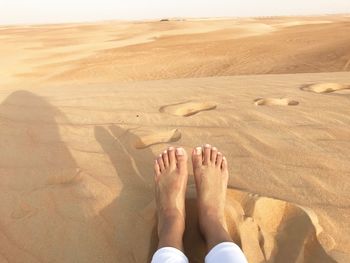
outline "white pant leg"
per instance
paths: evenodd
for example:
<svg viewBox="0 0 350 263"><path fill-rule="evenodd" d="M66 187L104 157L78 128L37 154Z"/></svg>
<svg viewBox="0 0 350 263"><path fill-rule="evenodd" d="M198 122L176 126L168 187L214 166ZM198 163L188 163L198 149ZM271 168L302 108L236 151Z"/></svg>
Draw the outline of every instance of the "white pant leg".
<svg viewBox="0 0 350 263"><path fill-rule="evenodd" d="M222 242L211 249L205 258L205 263L248 263L242 251L235 243L231 242Z"/></svg>
<svg viewBox="0 0 350 263"><path fill-rule="evenodd" d="M172 247L164 247L159 249L158 249L153 256L151 263L187 263L189 262L187 258L182 251Z"/></svg>

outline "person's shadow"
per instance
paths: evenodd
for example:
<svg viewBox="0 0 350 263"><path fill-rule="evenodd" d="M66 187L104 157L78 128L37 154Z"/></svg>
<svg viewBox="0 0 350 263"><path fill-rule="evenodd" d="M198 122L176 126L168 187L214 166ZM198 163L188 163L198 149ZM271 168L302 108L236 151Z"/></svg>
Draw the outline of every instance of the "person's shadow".
<svg viewBox="0 0 350 263"><path fill-rule="evenodd" d="M64 121L65 116L41 97L27 91L15 91L0 103L0 197L1 201L0 210L0 260L5 256L7 262L66 262L77 259L76 244L74 237L87 228L82 227L76 228L84 217L83 208L79 203L81 199L77 195L79 185L80 171L65 144L60 137L59 129L56 123L57 119Z"/></svg>
<svg viewBox="0 0 350 263"><path fill-rule="evenodd" d="M104 152L109 158L120 180L121 191L112 202L96 214L95 203L101 199L100 188L96 188L94 177L78 165L60 133L62 127L71 127L65 115L42 97L27 91L15 91L0 103L0 196L1 200L0 213L0 262L3 256L10 262L145 262L150 260L157 247L156 221L154 197L153 166L154 155L150 148L136 149L134 143L140 139L130 131L114 125L107 128L98 126L94 127L94 135ZM191 255L198 256L198 243L194 241L193 237L200 239L196 223L193 219L196 213L195 200L190 198L187 208L189 221L185 236L186 253L191 260ZM64 128L65 137L70 130ZM95 193L100 196L96 200Z"/></svg>
<svg viewBox="0 0 350 263"><path fill-rule="evenodd" d="M99 216L102 216L113 228L116 244L118 258L115 262L142 262L146 260L150 260L151 255L156 249L157 244L155 228L156 224L154 199L153 190L153 177L152 162L154 157L150 149L137 150L133 144L139 138L129 130L125 130L115 125L107 127L96 126L94 130L95 137L110 160L115 169L122 188L120 193L115 200L101 211Z"/></svg>

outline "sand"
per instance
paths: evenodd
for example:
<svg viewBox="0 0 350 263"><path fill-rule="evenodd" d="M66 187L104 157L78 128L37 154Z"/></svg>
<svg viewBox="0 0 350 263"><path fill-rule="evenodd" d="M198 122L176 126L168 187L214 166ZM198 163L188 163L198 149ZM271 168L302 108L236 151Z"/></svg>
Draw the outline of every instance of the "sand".
<svg viewBox="0 0 350 263"><path fill-rule="evenodd" d="M226 215L233 238L242 247L250 262L349 262L350 254L350 40L350 16L323 16L319 17L301 17L171 21L124 22L4 27L0 28L0 262L147 262L157 246L152 163L155 156L168 145L182 145L189 151L195 146L207 143L217 146L225 153L229 162L230 177ZM202 262L205 255L205 245L197 229L194 180L190 175L187 202L187 228L184 239L186 252L192 262Z"/></svg>

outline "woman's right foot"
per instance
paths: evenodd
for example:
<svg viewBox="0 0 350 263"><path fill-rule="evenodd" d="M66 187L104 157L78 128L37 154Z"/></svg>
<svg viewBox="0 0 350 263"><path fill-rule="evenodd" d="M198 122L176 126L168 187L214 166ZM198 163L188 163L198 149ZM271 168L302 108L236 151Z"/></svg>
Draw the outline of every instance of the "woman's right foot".
<svg viewBox="0 0 350 263"><path fill-rule="evenodd" d="M193 151L192 155L193 169L197 191L198 213L200 229L206 240L209 250L221 242L233 242L229 234L228 234L225 216L225 204L228 179L227 159L215 148L207 144L203 147L196 147Z"/></svg>

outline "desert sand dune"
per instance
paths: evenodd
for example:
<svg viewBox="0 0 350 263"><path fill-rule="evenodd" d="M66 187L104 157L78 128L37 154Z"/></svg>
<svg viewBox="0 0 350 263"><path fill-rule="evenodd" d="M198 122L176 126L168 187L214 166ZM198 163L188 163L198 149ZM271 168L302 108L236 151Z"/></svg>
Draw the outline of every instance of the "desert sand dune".
<svg viewBox="0 0 350 263"><path fill-rule="evenodd" d="M147 80L237 75L246 74L326 72L348 71L350 48L348 44L350 40L349 34L343 34L350 29L349 17L326 16L309 18L262 18L258 19L171 21L167 22L153 21L132 23L122 22L112 22L96 24L89 24L18 27L1 27L0 31L2 47L0 53L2 58L0 65L3 69L1 73L1 83L12 83L20 81L45 83L60 82L93 82Z"/></svg>
<svg viewBox="0 0 350 263"><path fill-rule="evenodd" d="M350 58L349 35L344 33L350 28L350 17L327 16L308 18L266 18L231 20L203 20L152 22L112 22L89 24L12 27L0 27L0 198L0 262L148 262L157 246L152 164L155 157L169 145L183 145L187 151L198 145L209 143L218 147L228 157L230 176L226 212L231 236L242 247L250 263L266 262L347 263L350 257L350 157L350 115L349 72L341 72ZM204 242L198 231L194 182L190 171L187 199L187 228L184 240L186 250L191 262L202 262L206 252Z"/></svg>

